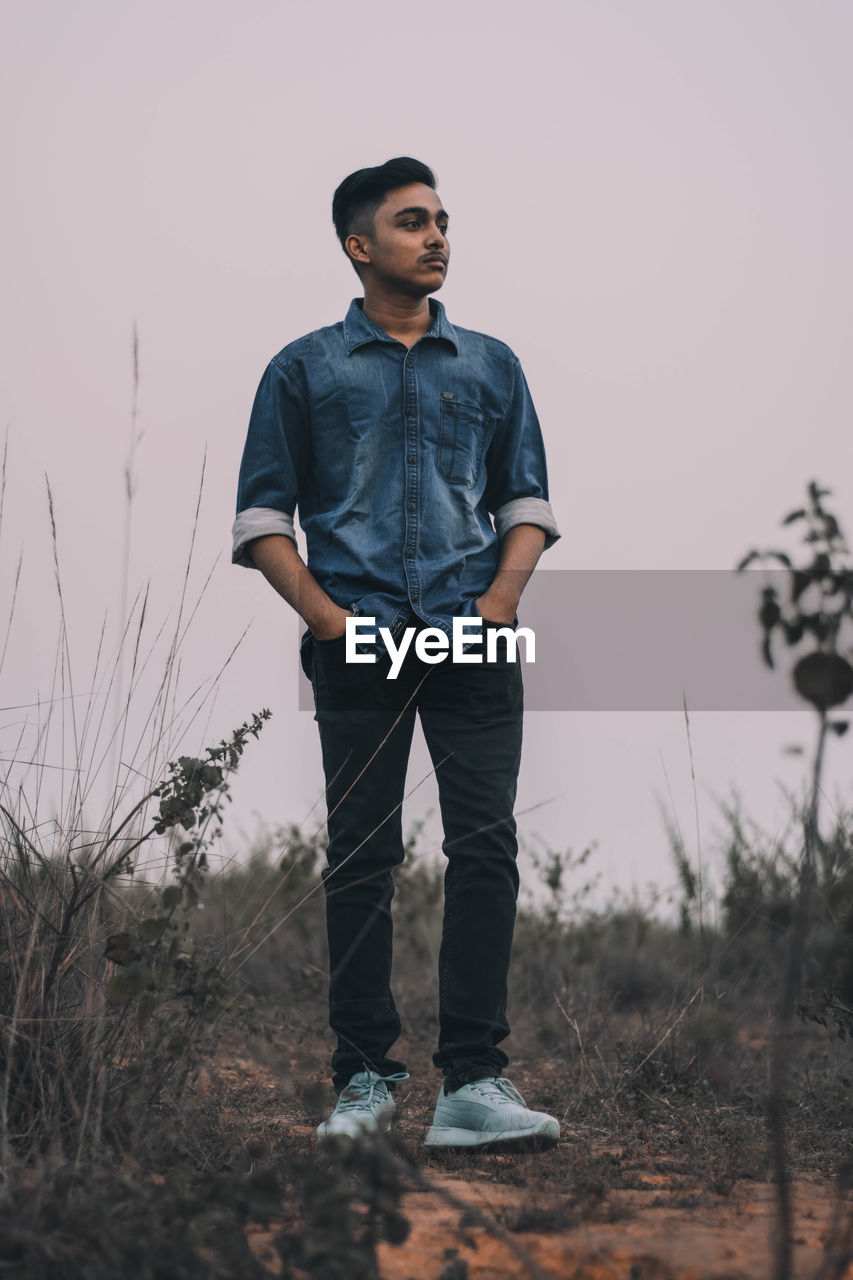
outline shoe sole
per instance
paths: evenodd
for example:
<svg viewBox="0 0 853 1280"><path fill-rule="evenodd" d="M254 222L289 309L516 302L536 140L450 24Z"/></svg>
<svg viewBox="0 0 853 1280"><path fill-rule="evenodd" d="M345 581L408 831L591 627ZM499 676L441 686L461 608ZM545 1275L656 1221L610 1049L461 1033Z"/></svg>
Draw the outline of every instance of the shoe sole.
<svg viewBox="0 0 853 1280"><path fill-rule="evenodd" d="M464 1149L479 1148L498 1148L502 1151L517 1152L541 1152L552 1148L559 1143L559 1128L550 1124L523 1131L516 1130L492 1132L458 1128L432 1126L427 1133L424 1145L428 1147Z"/></svg>

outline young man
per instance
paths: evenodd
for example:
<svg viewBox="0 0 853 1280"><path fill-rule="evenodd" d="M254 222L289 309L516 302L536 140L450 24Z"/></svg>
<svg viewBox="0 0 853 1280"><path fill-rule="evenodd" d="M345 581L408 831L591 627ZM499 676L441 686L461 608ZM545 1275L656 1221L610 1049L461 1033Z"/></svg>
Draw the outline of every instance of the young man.
<svg viewBox="0 0 853 1280"><path fill-rule="evenodd" d="M257 568L307 623L300 657L312 681L326 781L329 842L324 880L330 967L330 1025L338 1036L332 1064L338 1107L318 1131L321 1139L373 1131L390 1123L395 1083L406 1078L404 1063L388 1056L401 1028L391 992L393 867L403 860L401 809L415 714L419 714L437 777L447 859L443 934L439 958L440 1032L434 1062L445 1077L426 1142L432 1146L542 1149L558 1141L557 1120L526 1108L517 1090L501 1074L509 1059L497 1045L509 1034L505 1005L518 888L516 831L513 813L522 736L522 670L505 649L483 662L482 643L462 661L428 662L410 644L391 679L391 653L416 631L434 627L432 643L452 634L454 619L482 620L482 628L514 625L520 594L543 549L560 537L548 500L545 460L540 428L518 360L507 346L488 336L451 325L441 304L430 298L444 283L449 263L448 221L430 168L405 156L349 175L334 193L333 219L341 244L361 280L365 298L353 300L343 321L294 341L271 360L255 398L240 475L233 559ZM386 629L387 642L370 645L376 663L358 662L345 634L352 615ZM297 506L307 545L307 567L297 551L293 518Z"/></svg>

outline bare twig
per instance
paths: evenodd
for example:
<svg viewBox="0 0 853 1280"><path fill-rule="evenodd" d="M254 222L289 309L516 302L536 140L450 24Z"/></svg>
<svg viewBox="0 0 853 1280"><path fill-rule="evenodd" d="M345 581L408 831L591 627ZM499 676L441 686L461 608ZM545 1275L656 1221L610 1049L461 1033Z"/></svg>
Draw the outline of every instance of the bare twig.
<svg viewBox="0 0 853 1280"><path fill-rule="evenodd" d="M582 1071L588 1072L597 1090L601 1091L599 1083L588 1061L584 1048L580 1030L577 1020L571 1017L560 1001L556 992L552 992L553 996L558 1008L568 1024L575 1033L578 1042Z"/></svg>

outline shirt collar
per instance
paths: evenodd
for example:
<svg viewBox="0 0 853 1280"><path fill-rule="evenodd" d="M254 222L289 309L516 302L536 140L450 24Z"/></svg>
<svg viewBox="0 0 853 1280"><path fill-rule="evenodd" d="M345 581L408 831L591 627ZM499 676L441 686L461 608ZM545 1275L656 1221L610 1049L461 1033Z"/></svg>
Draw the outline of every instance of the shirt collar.
<svg viewBox="0 0 853 1280"><path fill-rule="evenodd" d="M360 346L373 341L379 341L395 343L397 342L371 321L363 312L363 299L353 299L343 322L343 332L347 355ZM433 321L429 330L422 335L423 339L441 338L449 342L458 355L459 345L455 330L447 318L443 304L431 297L428 302Z"/></svg>

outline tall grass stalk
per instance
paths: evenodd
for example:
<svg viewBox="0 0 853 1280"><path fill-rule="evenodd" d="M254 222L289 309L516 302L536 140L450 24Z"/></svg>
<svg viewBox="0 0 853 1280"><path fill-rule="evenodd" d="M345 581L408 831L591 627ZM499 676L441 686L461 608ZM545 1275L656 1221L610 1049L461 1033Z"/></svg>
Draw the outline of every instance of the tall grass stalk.
<svg viewBox="0 0 853 1280"><path fill-rule="evenodd" d="M793 1264L794 1215L787 1149L786 1120L790 1066L790 1041L797 1005L802 989L802 976L810 920L819 827L819 806L827 731L827 721L825 707L818 710L819 726L812 766L810 794L803 825L803 846L785 978L773 1038L770 1069L770 1086L767 1104L779 1220L776 1243L775 1280L790 1280Z"/></svg>
<svg viewBox="0 0 853 1280"><path fill-rule="evenodd" d="M118 639L110 656L106 616L95 634L93 660L85 691L77 687L62 565L59 507L49 477L45 481L58 631L48 692L20 709L28 713L0 782L0 1150L6 1172L28 1151L71 1161L74 1170L97 1157L105 1143L113 1152L129 1140L136 1103L155 1096L190 1061L186 1045L226 1001L219 962L182 942L206 867L206 848L219 832L228 775L236 765L247 734L258 731L261 716L198 761L190 756L168 765L212 698L242 639L241 635L218 669L187 692L180 673L184 641L210 583L212 568L198 591L194 585L193 561L204 483L203 461L186 564L175 616L152 629L147 586L127 609L134 452L137 444L138 340L134 333L134 381L130 453L126 471L127 509ZM140 881L142 867L158 881L171 865L177 883L163 888ZM21 573L20 557L0 661L5 657ZM0 534L3 528L8 441L0 475ZM142 1044L157 1043L157 1033L168 1038L146 1063L138 1057ZM120 939L139 926L137 941L109 944L110 930Z"/></svg>
<svg viewBox="0 0 853 1280"><path fill-rule="evenodd" d="M786 551L750 551L737 568L742 571L755 561L783 566L788 579L787 592L781 598L775 584L764 585L758 617L763 634L762 653L768 666L774 667L773 639L780 636L787 646L797 646L808 637L816 646L797 661L792 670L793 683L799 695L813 706L819 720L811 773L810 789L803 819L803 840L796 897L783 985L776 1015L771 1053L767 1114L777 1199L778 1223L775 1245L774 1280L791 1280L793 1265L794 1220L786 1138L792 1027L803 985L803 968L808 940L815 870L819 844L819 806L828 729L844 735L850 722L830 720L827 712L845 703L853 691L853 649L842 649L853 621L853 567L839 521L823 504L829 492L813 481L808 485L808 505L788 513L782 525L805 524L806 561L796 566Z"/></svg>
<svg viewBox="0 0 853 1280"><path fill-rule="evenodd" d="M2 646L0 650L0 676L3 670L17 602L23 559L23 549L19 553L12 589ZM2 545L8 456L9 433L7 429L4 439L2 462L0 462L0 545Z"/></svg>
<svg viewBox="0 0 853 1280"><path fill-rule="evenodd" d="M698 923L704 965L707 965L709 956L708 945L705 930L704 901L704 872L703 868L698 796L693 749L686 695L684 692L682 697L686 736L688 748L694 809L697 859L696 883L698 899Z"/></svg>

